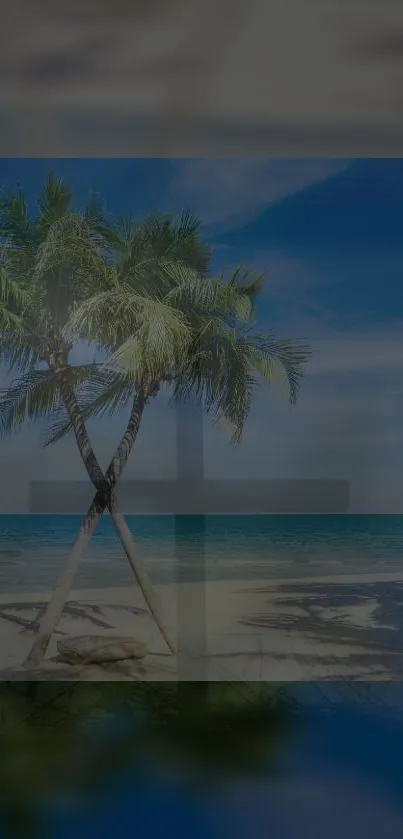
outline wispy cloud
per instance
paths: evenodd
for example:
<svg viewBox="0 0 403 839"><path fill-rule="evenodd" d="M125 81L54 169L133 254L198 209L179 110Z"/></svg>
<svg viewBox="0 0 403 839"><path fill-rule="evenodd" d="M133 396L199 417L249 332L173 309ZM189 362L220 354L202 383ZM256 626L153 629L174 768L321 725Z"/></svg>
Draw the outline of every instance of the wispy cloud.
<svg viewBox="0 0 403 839"><path fill-rule="evenodd" d="M303 260L279 251L264 251L256 253L250 266L265 273L267 279L264 292L272 298L290 300L290 295L304 293L318 287L323 279Z"/></svg>
<svg viewBox="0 0 403 839"><path fill-rule="evenodd" d="M215 158L183 160L173 163L173 175L170 188L169 201L176 208L189 205L200 215L206 225L221 229L236 228L251 220L267 207L314 184L337 174L346 168L348 161L340 159L274 159L259 157L247 157L228 159Z"/></svg>
<svg viewBox="0 0 403 839"><path fill-rule="evenodd" d="M373 387L379 386L388 377L397 374L403 379L403 335L402 326L397 322L389 322L369 330L339 331L326 329L328 334L312 342L313 358L310 366L311 374L336 374L340 376L352 373L360 375L371 375L373 379Z"/></svg>

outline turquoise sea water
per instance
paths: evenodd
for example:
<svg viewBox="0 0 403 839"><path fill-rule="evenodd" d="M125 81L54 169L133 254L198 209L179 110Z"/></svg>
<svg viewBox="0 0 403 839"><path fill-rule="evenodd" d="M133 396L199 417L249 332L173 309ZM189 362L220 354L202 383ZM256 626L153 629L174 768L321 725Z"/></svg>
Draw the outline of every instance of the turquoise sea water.
<svg viewBox="0 0 403 839"><path fill-rule="evenodd" d="M208 516L204 517L131 516L127 518L140 552L155 583L171 582L175 580L224 579L267 579L299 577L365 571L369 572L403 570L403 515L265 515L261 516ZM36 515L0 515L0 591L39 591L53 584L80 524L80 516ZM110 518L105 517L93 537L76 581L79 587L100 587L112 585L124 585L133 579Z"/></svg>

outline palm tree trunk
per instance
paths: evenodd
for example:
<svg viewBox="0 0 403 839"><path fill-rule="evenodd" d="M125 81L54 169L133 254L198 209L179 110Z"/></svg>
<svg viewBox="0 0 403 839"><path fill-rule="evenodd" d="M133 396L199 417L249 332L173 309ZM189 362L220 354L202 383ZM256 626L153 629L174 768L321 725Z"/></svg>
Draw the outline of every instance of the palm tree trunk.
<svg viewBox="0 0 403 839"><path fill-rule="evenodd" d="M109 508L116 529L145 600L156 623L171 653L175 653L175 645L165 627L159 602L147 573L137 558L134 540L123 516L118 509L114 495L114 490L125 466L138 433L143 412L149 396L140 390L136 395L127 428L120 444L104 476L94 453L92 463L94 459L102 476L100 487L80 527L80 531L73 545L66 565L60 577L38 627L38 632L26 661L26 666L36 666L42 661L54 631L61 616L75 576L84 552L106 508ZM86 465L91 461L88 455L88 447L91 448L79 407L71 414L68 405L72 406L75 395L70 393L67 407L70 417L74 416L79 418L81 425L77 423L73 425L80 451L82 444L86 441ZM97 478L87 470L95 487ZM108 487L108 494L105 493L105 483Z"/></svg>
<svg viewBox="0 0 403 839"><path fill-rule="evenodd" d="M125 551L128 560L147 605L171 653L174 654L176 650L175 642L168 631L163 620L160 604L150 579L143 565L139 561L133 537L124 517L117 507L114 490L118 481L127 462L138 433L143 411L150 396L156 394L156 388L149 389L147 395L137 394L125 433L106 473L105 477L111 489L110 501L108 506L117 532Z"/></svg>
<svg viewBox="0 0 403 839"><path fill-rule="evenodd" d="M175 654L176 647L173 639L166 627L161 611L160 603L150 579L143 565L139 560L136 554L135 545L131 532L122 513L116 509L114 497L111 502L110 508L116 530L118 534L126 553L128 560L147 605L153 618L159 629L171 653Z"/></svg>
<svg viewBox="0 0 403 839"><path fill-rule="evenodd" d="M30 651L24 663L25 668L34 667L40 664L45 655L53 634L62 615L66 602L71 590L74 578L78 570L82 557L106 507L99 499L98 501L92 503L85 518L81 524L79 532L73 544L65 566L59 578L50 600L39 622L35 639Z"/></svg>
<svg viewBox="0 0 403 839"><path fill-rule="evenodd" d="M69 367L54 370L59 382L59 386L62 398L74 433L81 458L92 483L98 492L102 494L107 494L109 489L108 483L99 464L89 438L83 417L75 395L74 389L69 379Z"/></svg>

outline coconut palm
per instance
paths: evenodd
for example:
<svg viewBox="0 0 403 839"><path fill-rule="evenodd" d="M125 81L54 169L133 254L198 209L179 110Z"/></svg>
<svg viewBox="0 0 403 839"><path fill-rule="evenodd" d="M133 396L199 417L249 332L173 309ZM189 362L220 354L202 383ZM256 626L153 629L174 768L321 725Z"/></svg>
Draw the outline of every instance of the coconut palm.
<svg viewBox="0 0 403 839"><path fill-rule="evenodd" d="M40 247L29 244L27 257L21 243L20 218L24 218L23 233L26 239L26 212L17 212L17 261L14 246L8 259L12 268L28 263L33 254L33 288L43 306L43 287L49 295L49 279L64 266L56 295L51 283L53 324L55 309L61 326L50 348L40 337L42 355L52 375L45 378L43 371L30 371L26 380L20 378L3 398L3 412L8 430L23 422L28 408L31 417L55 412L54 383L67 409L68 419L49 439L56 440L71 428L75 434L82 458L97 492L64 571L44 615L29 660L35 664L43 656L67 598L81 555L104 510L108 507L148 603L163 633L163 626L144 570L136 563L130 531L115 505L114 490L135 441L146 404L168 383L176 400L197 392L207 411L231 423L234 442L240 439L257 375L271 384L281 371L290 399L294 401L307 352L303 347L252 332L250 325L254 312L254 301L261 288L263 277L253 278L236 270L227 280L207 278L208 251L197 239L197 221L185 214L177 224L162 216L154 216L145 224L132 227L125 221L119 240L121 255L116 264L99 256L99 212L96 248L86 217L67 216L50 225ZM85 431L85 417L125 404L135 394L128 427L104 477ZM66 338L65 313L74 301L79 306L69 324L76 334L107 350L119 367L100 369L94 366L76 369L67 363L71 341ZM76 390L81 385L87 400L84 412L80 409ZM93 284L104 289L89 297ZM32 339L27 356L32 368ZM20 360L21 344L18 340L16 359ZM46 315L45 332L49 333L49 319ZM42 401L47 388L47 404ZM93 398L88 398L90 385Z"/></svg>
<svg viewBox="0 0 403 839"><path fill-rule="evenodd" d="M208 250L197 238L198 221L185 213L177 222L160 215L155 215L142 224L134 226L127 235L128 225L126 221L121 237L122 251L120 259L112 266L102 265L102 283L110 286L99 294L107 300L118 290L136 289L138 313L138 339L142 355L142 370L140 374L118 372L110 368L100 374L107 385L99 395L88 404L87 415L125 404L133 398L132 410L125 433L105 474L106 491L100 491L98 483L93 481L97 493L83 523L69 559L41 621L36 638L27 663L38 664L43 656L62 612L84 549L106 507L110 510L130 563L157 624L172 650L174 646L162 621L160 608L143 567L137 561L129 528L116 506L114 490L125 466L138 433L141 419L149 400L157 394L162 384L177 371L179 360L185 356L191 333L191 325L178 294L179 305L161 298L163 289L183 282L183 272L192 295L202 290L208 259ZM133 326L133 321L126 318L124 305L112 314L116 319L116 336L110 333L109 326L100 325L100 333L92 334L92 318L82 337L80 330L82 311L79 307L70 324L76 335L96 342L103 350L117 346ZM69 411L69 422L50 437L49 442L58 439L67 428L73 428L83 458L94 454L89 447L84 418L75 399L74 410ZM241 306L244 297L251 299L254 286L248 286L223 286L221 290L227 297L219 305ZM5 400L8 426L15 427L12 400ZM189 292L184 285L182 298L188 300ZM95 303L96 295L90 301L90 310ZM203 298L199 304L201 310L205 295L203 290ZM17 394L22 383L17 382Z"/></svg>
<svg viewBox="0 0 403 839"><path fill-rule="evenodd" d="M114 379L97 364L74 366L68 362L73 343L65 327L71 309L92 292L114 281L110 257L112 247L121 249L120 271L125 272L130 249L137 248L137 262L144 270L160 250L170 262L179 259L203 272L208 260L208 250L198 239L197 224L185 213L175 226L162 217L149 222L147 238L138 227L131 237L130 248L107 223L101 203L92 198L81 214L71 209L71 193L66 184L50 175L36 215L31 219L23 192L5 194L0 206L0 234L3 244L3 284L5 300L13 299L19 320L6 308L7 318L0 344L2 359L12 371L18 369L19 377L2 394L1 410L3 432L15 431L25 420L54 416L64 408L74 433L83 463L97 492L93 505L83 522L72 550L73 560L79 560L104 510L108 507L150 609L168 645L173 649L173 644L165 628L158 602L147 575L136 557L132 535L117 507L109 482L105 478L89 439L78 401L91 393L94 398L100 389L114 384ZM45 652L48 640L38 638L29 661L37 662ZM142 410L154 393L149 386L137 403L137 408ZM128 431L135 433L138 419L134 411ZM126 446L127 434L120 446Z"/></svg>
<svg viewBox="0 0 403 839"><path fill-rule="evenodd" d="M255 314L255 303L265 277L256 277L238 269L227 276L210 278L201 270L166 257L166 249L158 248L158 259L141 259L144 250L155 253L155 242L159 243L161 219L153 219L127 237L127 246L120 262L113 267L110 286L82 303L72 316L69 326L73 333L109 352L112 380L102 393L83 407L83 419L115 410L132 398L132 409L126 432L105 474L112 495L133 447L148 400L166 386L170 387L174 401L197 395L207 413L229 425L233 442L239 443L249 411L254 387L262 380L270 386L278 379L285 387L288 398L295 403L303 367L309 355L307 348L292 341L281 341L270 335L262 335L251 327ZM73 554L60 578L44 616L36 644L36 650L48 642L62 613L80 559ZM50 438L54 442L68 432L72 424L58 422ZM98 493L89 512L92 522L97 522L105 506L105 500L97 507ZM121 531L128 527L122 522Z"/></svg>

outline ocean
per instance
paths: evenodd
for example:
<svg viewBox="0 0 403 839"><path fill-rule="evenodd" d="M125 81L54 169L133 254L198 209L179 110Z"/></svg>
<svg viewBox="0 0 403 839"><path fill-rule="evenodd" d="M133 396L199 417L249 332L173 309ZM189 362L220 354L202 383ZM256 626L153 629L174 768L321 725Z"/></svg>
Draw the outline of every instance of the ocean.
<svg viewBox="0 0 403 839"><path fill-rule="evenodd" d="M126 516L138 548L154 583L169 583L180 579L184 581L231 579L278 579L364 572L399 571L403 569L403 515L353 515L255 515L239 516L221 515L201 517L195 516ZM42 591L54 585L80 523L80 517L73 515L15 515L0 515L0 592L29 592ZM132 575L110 518L105 516L92 539L75 582L77 588L98 588L132 583Z"/></svg>

